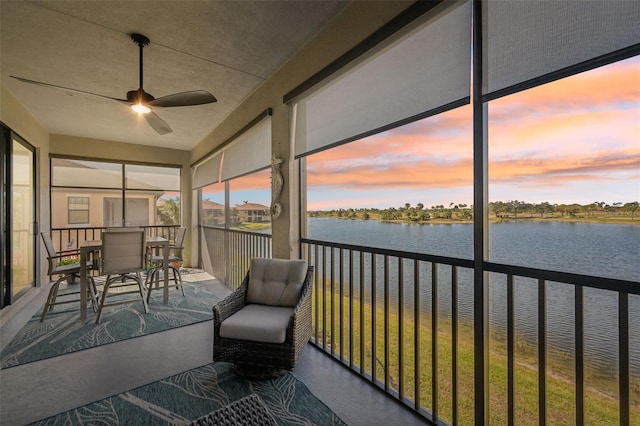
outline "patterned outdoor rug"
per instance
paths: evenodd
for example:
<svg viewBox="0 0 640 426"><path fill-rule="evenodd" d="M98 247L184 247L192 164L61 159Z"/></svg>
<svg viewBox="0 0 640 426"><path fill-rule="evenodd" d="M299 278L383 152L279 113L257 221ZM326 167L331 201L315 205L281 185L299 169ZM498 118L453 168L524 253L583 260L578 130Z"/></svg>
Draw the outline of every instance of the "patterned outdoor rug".
<svg viewBox="0 0 640 426"><path fill-rule="evenodd" d="M95 313L89 307L89 314L86 321L79 320L79 303L72 303L55 307L47 316L44 322L39 322L42 310L39 310L0 353L0 368L7 368L127 339L137 337L213 319L212 306L221 299L214 293L214 280L204 272L199 274L183 274L185 297L174 287L170 288L169 305L162 304L163 290L152 290L148 314L144 313L142 303L136 303L109 307L105 307L100 323L95 325Z"/></svg>
<svg viewBox="0 0 640 426"><path fill-rule="evenodd" d="M253 401L253 409L258 415L268 419L272 418L279 425L346 425L341 419L311 393L308 388L291 374L287 374L275 380L263 381L250 381L237 376L226 363L214 363L182 373L161 380L48 418L32 424L35 425L78 425L93 424L116 425L184 425L215 411L220 410L233 413L235 407L241 406ZM243 423L237 424L269 424L265 422Z"/></svg>

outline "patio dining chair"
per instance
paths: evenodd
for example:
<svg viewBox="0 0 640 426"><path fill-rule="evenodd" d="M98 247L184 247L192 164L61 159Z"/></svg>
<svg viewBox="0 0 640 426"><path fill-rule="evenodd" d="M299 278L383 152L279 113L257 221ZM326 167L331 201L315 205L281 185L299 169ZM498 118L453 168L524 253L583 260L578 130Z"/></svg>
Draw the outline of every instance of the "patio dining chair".
<svg viewBox="0 0 640 426"><path fill-rule="evenodd" d="M169 255L168 257L169 267L174 277L169 279L174 281L178 289L179 287L184 297L185 295L182 279L180 271L180 266L175 266L176 263L183 263L183 248L186 231L186 227L181 227L177 230L174 243L169 246ZM148 286L147 295L147 303L149 303L152 289L159 289L159 275L164 267L164 258L162 255L150 253L148 257L148 262L153 265L152 269L148 272L146 281Z"/></svg>
<svg viewBox="0 0 640 426"><path fill-rule="evenodd" d="M80 301L80 287L79 282L80 268L79 258L79 252L76 250L68 250L56 252L49 232L41 232L41 236L47 252L48 266L48 270L47 274L51 277L58 276L58 277L51 287L40 319L40 323L44 321L48 313L57 305L66 304ZM90 281L88 298L95 312L97 309L97 288L93 278L90 274L88 277ZM68 284L61 294L60 287L64 281ZM88 261L87 268L93 269L93 263ZM79 295L70 299L68 296Z"/></svg>
<svg viewBox="0 0 640 426"><path fill-rule="evenodd" d="M148 308L145 297L145 290L141 275L146 266L146 231L139 229L111 231L107 230L102 233L102 253L100 259L100 274L107 276L103 289L96 318L97 324L100 320L104 307L139 302L143 304L144 312L148 314ZM107 297L114 297L115 301L106 303ZM124 297L135 293L138 297Z"/></svg>

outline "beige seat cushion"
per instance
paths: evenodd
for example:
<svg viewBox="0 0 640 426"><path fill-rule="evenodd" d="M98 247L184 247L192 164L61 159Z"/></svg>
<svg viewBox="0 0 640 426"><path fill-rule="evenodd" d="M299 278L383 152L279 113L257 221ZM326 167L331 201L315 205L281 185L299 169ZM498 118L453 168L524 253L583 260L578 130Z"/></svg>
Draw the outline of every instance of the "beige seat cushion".
<svg viewBox="0 0 640 426"><path fill-rule="evenodd" d="M302 286L306 276L307 268L307 262L303 260L269 259L261 258L254 258L252 260L249 272L249 280L247 294L247 304L251 303L275 306L282 306L295 307L300 297Z"/></svg>
<svg viewBox="0 0 640 426"><path fill-rule="evenodd" d="M294 312L294 308L249 304L222 322L220 329L220 337L268 343L284 343L286 336L286 330L290 319Z"/></svg>

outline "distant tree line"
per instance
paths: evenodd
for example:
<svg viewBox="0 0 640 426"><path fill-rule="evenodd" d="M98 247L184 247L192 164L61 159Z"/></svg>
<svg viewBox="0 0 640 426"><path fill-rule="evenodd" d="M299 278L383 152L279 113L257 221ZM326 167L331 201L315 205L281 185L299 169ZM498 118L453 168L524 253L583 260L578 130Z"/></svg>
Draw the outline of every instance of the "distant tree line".
<svg viewBox="0 0 640 426"><path fill-rule="evenodd" d="M529 203L517 200L489 202L489 216L496 219L559 218L630 217L632 221L640 211L640 203L636 201L624 203L618 202L611 204L597 201L589 204L581 205L576 203L572 204L552 204L548 202L536 203ZM405 202L404 206L383 209L373 208L359 208L337 209L321 211L311 211L307 214L311 217L334 217L350 219L371 219L385 221L397 221L421 223L440 220L451 221L473 221L473 206L461 203L450 203L448 207L441 205L434 205L429 208L418 202L415 206Z"/></svg>

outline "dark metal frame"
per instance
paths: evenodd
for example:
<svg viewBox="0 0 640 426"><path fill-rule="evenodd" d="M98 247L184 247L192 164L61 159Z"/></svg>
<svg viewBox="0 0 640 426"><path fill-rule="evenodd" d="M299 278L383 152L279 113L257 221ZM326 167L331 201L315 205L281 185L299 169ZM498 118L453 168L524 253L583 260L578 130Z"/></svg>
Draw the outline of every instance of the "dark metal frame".
<svg viewBox="0 0 640 426"><path fill-rule="evenodd" d="M11 290L10 286L12 274L11 273L11 238L7 237L11 228L11 215L9 214L11 207L11 197L7 197L8 188L11 188L11 162L10 149L11 131L0 122L0 184L2 191L0 202L0 251L2 251L2 262L0 265L0 309L11 304Z"/></svg>
<svg viewBox="0 0 640 426"><path fill-rule="evenodd" d="M14 139L23 146L32 152L33 188L34 195L32 212L34 220L31 224L33 232L32 238L34 262L34 279L33 286L39 285L39 275L35 273L39 268L40 248L37 237L39 230L38 222L39 198L39 174L37 166L38 150L26 140L0 121L0 186L2 186L2 197L0 201L0 220L2 221L0 229L0 252L2 252L2 263L0 267L0 309L12 304L15 298L12 292L12 241L10 234L12 227L12 197L7 195L12 187L12 156ZM28 290L26 289L15 295L17 299Z"/></svg>
<svg viewBox="0 0 640 426"><path fill-rule="evenodd" d="M182 178L183 168L174 164L166 164L143 162L134 162L88 157L72 156L51 154L49 157L49 164L50 182L53 182L53 172L52 159L82 160L104 163L118 164L121 165L121 185L118 187L104 187L66 186L50 184L49 189L51 195L53 188L93 190L94 189L112 191L119 191L122 202L121 221L122 226L125 226L127 214L126 212L127 206L126 200L127 198L127 192L132 193L147 191L150 190L134 188L127 188L126 183L126 166L137 165L142 166L171 168L180 170L180 198L183 199L182 190ZM49 200L50 223L51 222L53 212L52 205L52 198L50 195ZM181 219L180 223L174 226L181 226ZM152 225L147 225L143 227L154 226Z"/></svg>
<svg viewBox="0 0 640 426"><path fill-rule="evenodd" d="M474 394L475 402L474 411L475 424L489 424L489 294L487 274L482 266L488 255L488 201L487 197L488 181L488 142L486 133L488 120L487 107L482 101L483 62L482 21L482 1L472 1L472 44L473 48L472 63L472 78L473 138L473 147L474 227L474 365Z"/></svg>

